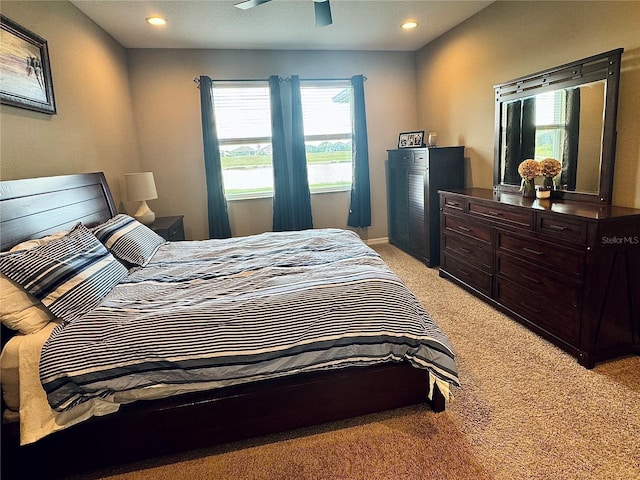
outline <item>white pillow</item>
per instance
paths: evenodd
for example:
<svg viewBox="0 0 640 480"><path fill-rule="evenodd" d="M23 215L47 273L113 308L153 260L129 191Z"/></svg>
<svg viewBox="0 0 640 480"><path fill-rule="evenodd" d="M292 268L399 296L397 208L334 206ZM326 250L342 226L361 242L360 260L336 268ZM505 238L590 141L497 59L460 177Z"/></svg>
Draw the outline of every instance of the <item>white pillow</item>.
<svg viewBox="0 0 640 480"><path fill-rule="evenodd" d="M68 233L68 231L61 231L54 234L46 236L41 238L28 240L20 243L11 248L9 251L12 252L20 250L30 249L45 244L62 237Z"/></svg>
<svg viewBox="0 0 640 480"><path fill-rule="evenodd" d="M2 386L2 397L7 408L14 412L18 412L20 404L19 395L20 386L18 369L19 359L19 349L21 341L25 336L16 333L6 344L0 354L0 371Z"/></svg>
<svg viewBox="0 0 640 480"><path fill-rule="evenodd" d="M21 286L4 275L0 273L0 309L1 321L6 327L24 334L34 333L40 330L52 320L56 317L38 300L30 294Z"/></svg>

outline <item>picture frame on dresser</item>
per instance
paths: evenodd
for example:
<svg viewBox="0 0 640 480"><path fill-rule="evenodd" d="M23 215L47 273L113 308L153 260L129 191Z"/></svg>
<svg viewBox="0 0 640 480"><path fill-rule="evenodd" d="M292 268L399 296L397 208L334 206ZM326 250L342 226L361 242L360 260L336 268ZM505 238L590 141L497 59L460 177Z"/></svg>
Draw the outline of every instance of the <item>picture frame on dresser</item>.
<svg viewBox="0 0 640 480"><path fill-rule="evenodd" d="M0 78L0 103L48 114L56 114L56 109L47 41L41 37L3 15L0 15Z"/></svg>
<svg viewBox="0 0 640 480"><path fill-rule="evenodd" d="M398 148L409 148L424 147L424 130L421 131L404 132L399 134L398 144Z"/></svg>

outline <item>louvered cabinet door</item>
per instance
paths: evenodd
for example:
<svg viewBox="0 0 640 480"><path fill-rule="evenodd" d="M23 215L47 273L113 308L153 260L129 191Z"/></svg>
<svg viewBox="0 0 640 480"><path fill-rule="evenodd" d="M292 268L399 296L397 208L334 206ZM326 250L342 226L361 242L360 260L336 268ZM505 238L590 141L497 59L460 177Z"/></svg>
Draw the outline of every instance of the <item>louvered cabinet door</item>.
<svg viewBox="0 0 640 480"><path fill-rule="evenodd" d="M425 185L426 171L424 167L413 167L408 171L407 178L408 206L408 216L409 248L413 251L415 256L420 257L428 262L428 240L426 230L427 221L425 207Z"/></svg>
<svg viewBox="0 0 640 480"><path fill-rule="evenodd" d="M448 188L462 188L464 184L464 147L438 147L389 150L387 164L388 226L389 242L420 260L430 267L440 264L440 221L438 197L438 190Z"/></svg>

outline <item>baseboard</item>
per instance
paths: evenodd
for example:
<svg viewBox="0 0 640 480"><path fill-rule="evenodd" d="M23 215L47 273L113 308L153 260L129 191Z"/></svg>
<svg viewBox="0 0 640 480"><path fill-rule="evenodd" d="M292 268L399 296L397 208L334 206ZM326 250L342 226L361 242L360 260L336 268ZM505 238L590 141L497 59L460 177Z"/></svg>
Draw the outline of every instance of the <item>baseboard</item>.
<svg viewBox="0 0 640 480"><path fill-rule="evenodd" d="M389 242L388 237L380 237L382 238L378 238L370 239L365 241L366 244L371 246L372 245L388 244Z"/></svg>

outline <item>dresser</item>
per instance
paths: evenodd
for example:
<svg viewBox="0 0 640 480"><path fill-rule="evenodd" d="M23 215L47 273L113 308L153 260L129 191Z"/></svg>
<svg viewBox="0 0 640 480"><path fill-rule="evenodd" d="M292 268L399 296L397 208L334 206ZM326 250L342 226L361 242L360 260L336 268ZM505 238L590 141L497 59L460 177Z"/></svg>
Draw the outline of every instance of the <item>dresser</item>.
<svg viewBox="0 0 640 480"><path fill-rule="evenodd" d="M464 146L459 146L447 147L411 148L388 150L388 158L386 164L388 219L388 232L389 242L425 263L430 267L438 264L440 259L440 223L438 189L464 188Z"/></svg>
<svg viewBox="0 0 640 480"><path fill-rule="evenodd" d="M640 352L640 210L573 201L525 199L520 194L499 192L488 189L464 189L440 192L441 237L442 248L439 275L453 281L576 357L583 366L591 368L596 362Z"/></svg>

